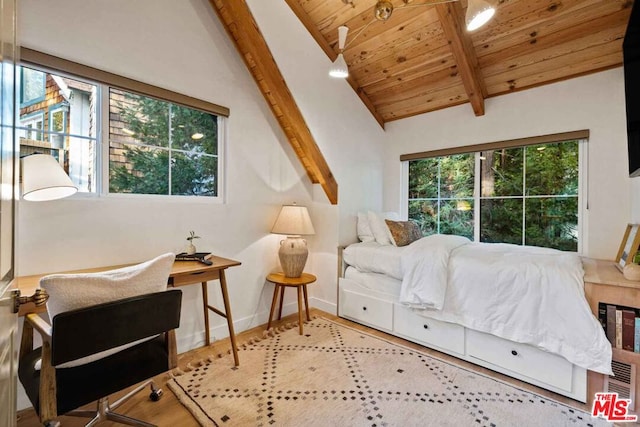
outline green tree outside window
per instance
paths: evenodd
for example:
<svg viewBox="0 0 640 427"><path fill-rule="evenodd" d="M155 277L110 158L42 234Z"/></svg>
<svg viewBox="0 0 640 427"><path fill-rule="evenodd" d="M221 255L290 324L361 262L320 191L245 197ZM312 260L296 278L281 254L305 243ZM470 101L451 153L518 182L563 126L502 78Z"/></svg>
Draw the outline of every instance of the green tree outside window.
<svg viewBox="0 0 640 427"><path fill-rule="evenodd" d="M577 140L565 142L423 159L409 162L408 216L419 224L424 235L439 233L461 235L473 239L475 221L479 223L479 240L483 242L509 243L548 247L577 252L578 244L578 218L579 144ZM480 192L477 205L473 194L477 179ZM476 156L480 159L476 167Z"/></svg>
<svg viewBox="0 0 640 427"><path fill-rule="evenodd" d="M218 196L218 128L216 116L202 111L127 92L111 89L110 100L110 192L118 193L188 195L197 196Z"/></svg>

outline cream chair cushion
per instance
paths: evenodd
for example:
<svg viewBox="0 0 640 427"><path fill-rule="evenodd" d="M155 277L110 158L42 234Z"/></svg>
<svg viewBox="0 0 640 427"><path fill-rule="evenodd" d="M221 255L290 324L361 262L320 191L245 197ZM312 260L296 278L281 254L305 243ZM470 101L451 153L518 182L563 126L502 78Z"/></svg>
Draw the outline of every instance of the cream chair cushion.
<svg viewBox="0 0 640 427"><path fill-rule="evenodd" d="M47 291L50 297L47 303L47 310L50 320L60 313L135 296L162 291L167 289L168 278L171 271L175 256L173 253L168 253L143 263L118 269L92 273L62 274L54 274L43 277L40 281L40 286ZM137 344L137 341L120 347L62 364L57 367L66 367L77 366L100 359Z"/></svg>

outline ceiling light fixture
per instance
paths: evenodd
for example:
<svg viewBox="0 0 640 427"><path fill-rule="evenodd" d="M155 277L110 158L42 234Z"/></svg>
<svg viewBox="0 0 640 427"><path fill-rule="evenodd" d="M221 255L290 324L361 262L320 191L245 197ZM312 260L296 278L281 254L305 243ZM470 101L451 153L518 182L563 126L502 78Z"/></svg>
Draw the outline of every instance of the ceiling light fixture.
<svg viewBox="0 0 640 427"><path fill-rule="evenodd" d="M467 31L473 31L479 28L488 22L492 18L495 13L495 7L490 4L485 0L469 0L466 15L466 20Z"/></svg>
<svg viewBox="0 0 640 427"><path fill-rule="evenodd" d="M340 51L329 72L329 76L336 78L347 78L349 74L347 65L345 60L343 56L343 53L349 28L345 26L341 26L338 28L339 36L338 44Z"/></svg>
<svg viewBox="0 0 640 427"><path fill-rule="evenodd" d="M330 70L329 75L336 78L346 78L349 76L348 67L343 55L346 48L365 30L374 22L379 21L386 22L391 16L395 6L388 0L379 0L374 7L374 19L369 22L357 32L355 36L346 44L347 35L349 28L343 25L338 28L339 35L338 42L339 53ZM485 24L492 18L495 13L495 7L485 0L468 0L468 5L465 17L465 22L467 27L467 31L473 31L479 28ZM422 3L412 4L410 0L403 0L404 4L394 9L400 9L410 7L430 6L440 4L448 3L461 0L439 0Z"/></svg>
<svg viewBox="0 0 640 427"><path fill-rule="evenodd" d="M200 133L195 133L191 135L191 138L194 140L199 140L203 138L204 136L204 134Z"/></svg>

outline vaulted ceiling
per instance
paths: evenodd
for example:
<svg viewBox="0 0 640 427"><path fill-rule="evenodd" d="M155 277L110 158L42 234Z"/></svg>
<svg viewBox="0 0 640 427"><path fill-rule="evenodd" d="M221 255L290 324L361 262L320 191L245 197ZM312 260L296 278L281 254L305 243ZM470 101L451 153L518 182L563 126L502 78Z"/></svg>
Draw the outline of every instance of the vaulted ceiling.
<svg viewBox="0 0 640 427"><path fill-rule="evenodd" d="M473 32L467 32L464 23L467 0L436 4L429 0L391 0L395 9L387 21L376 21L374 17L375 0L285 0L332 62L338 54L338 27L344 24L350 29L344 54L349 70L349 82L360 98L382 126L387 122L465 103L470 103L470 111L479 116L484 114L486 98L530 88L623 65L622 43L633 0L493 0L497 8L496 14L488 24Z"/></svg>
<svg viewBox="0 0 640 427"><path fill-rule="evenodd" d="M489 0L497 5L496 15L488 24L471 33L466 31L465 16L468 0L391 0L393 11L386 21L375 21L374 11L377 0L285 0L332 62L338 56L338 27L344 25L351 29L344 52L349 70L348 81L362 101L382 127L387 122L469 102L471 111L477 116L485 114L485 98L526 89L620 66L623 62L622 43L634 0ZM338 204L338 184L316 143L253 17L245 0L209 0L286 135L312 182L321 184L331 204Z"/></svg>

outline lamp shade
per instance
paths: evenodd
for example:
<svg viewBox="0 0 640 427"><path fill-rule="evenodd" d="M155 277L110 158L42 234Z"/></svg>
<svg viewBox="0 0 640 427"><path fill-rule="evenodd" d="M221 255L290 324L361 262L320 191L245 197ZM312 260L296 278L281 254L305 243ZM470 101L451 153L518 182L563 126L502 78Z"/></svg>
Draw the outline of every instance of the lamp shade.
<svg viewBox="0 0 640 427"><path fill-rule="evenodd" d="M271 233L277 234L294 235L311 235L316 234L307 209L305 206L291 205L283 205L278 217L272 228Z"/></svg>
<svg viewBox="0 0 640 427"><path fill-rule="evenodd" d="M485 0L469 0L465 19L468 32L469 31L473 31L481 27L491 19L495 13L495 7Z"/></svg>
<svg viewBox="0 0 640 427"><path fill-rule="evenodd" d="M335 60L332 65L329 72L329 76L336 78L348 78L349 74L347 65L342 53L340 53Z"/></svg>
<svg viewBox="0 0 640 427"><path fill-rule="evenodd" d="M34 154L22 158L22 189L23 199L29 201L45 201L63 198L77 193L77 188L54 157L44 154Z"/></svg>

